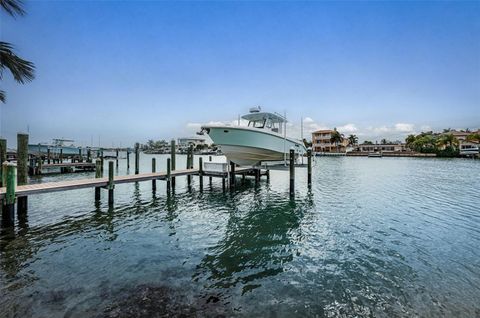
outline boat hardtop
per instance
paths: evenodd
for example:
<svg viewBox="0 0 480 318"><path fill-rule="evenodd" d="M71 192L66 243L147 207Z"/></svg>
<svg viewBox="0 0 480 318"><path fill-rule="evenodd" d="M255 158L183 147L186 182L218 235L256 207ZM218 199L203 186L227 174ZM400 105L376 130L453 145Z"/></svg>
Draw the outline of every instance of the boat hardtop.
<svg viewBox="0 0 480 318"><path fill-rule="evenodd" d="M286 118L280 115L275 113L265 112L261 112L259 107L255 107L250 109L250 113L242 116L241 118L248 121L248 127L267 129L271 130L278 133L281 129L281 125L287 122Z"/></svg>

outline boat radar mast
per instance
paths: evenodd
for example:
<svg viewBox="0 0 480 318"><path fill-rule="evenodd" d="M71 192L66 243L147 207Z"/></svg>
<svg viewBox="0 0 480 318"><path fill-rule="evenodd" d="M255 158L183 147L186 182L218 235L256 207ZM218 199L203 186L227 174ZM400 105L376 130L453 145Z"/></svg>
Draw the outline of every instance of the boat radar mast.
<svg viewBox="0 0 480 318"><path fill-rule="evenodd" d="M261 111L261 107L259 106L253 106L255 107L251 107L249 110L250 113L259 113Z"/></svg>

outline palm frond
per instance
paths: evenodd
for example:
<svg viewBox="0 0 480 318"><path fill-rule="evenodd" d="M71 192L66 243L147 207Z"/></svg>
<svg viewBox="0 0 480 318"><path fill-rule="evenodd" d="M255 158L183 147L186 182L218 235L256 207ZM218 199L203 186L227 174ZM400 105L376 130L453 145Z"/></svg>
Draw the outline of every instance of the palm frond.
<svg viewBox="0 0 480 318"><path fill-rule="evenodd" d="M34 76L35 67L33 63L23 59L18 56L13 52L13 48L11 44L4 42L0 42L0 72L2 73L3 69L7 68L11 72L13 76L16 81L23 84L30 81L34 79L35 75Z"/></svg>
<svg viewBox="0 0 480 318"><path fill-rule="evenodd" d="M4 103L6 102L6 98L5 93L3 90L0 90L0 102Z"/></svg>
<svg viewBox="0 0 480 318"><path fill-rule="evenodd" d="M20 0L0 0L0 5L7 13L13 17L17 16L22 16L26 13L23 8L23 2Z"/></svg>

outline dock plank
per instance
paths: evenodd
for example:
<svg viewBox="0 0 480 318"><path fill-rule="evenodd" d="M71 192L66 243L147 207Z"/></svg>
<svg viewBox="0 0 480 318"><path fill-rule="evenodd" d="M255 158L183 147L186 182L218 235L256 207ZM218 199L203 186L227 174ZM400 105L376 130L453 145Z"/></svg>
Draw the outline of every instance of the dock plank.
<svg viewBox="0 0 480 318"><path fill-rule="evenodd" d="M107 176L102 178L95 178L72 180L52 182L32 184L17 186L16 191L16 197L22 197L37 194L63 191L99 187L106 187L108 184L108 180ZM158 172L156 173L149 173L118 176L114 177L114 184L119 184L139 182L160 179L165 179L167 176L167 172ZM176 177L190 175L199 175L199 169L185 169L183 170L176 170L171 172L171 177ZM223 177L227 177L227 172L214 172L204 171L204 176ZM251 167L238 167L235 172L235 174L242 174L250 172L255 169ZM0 190L0 200L5 196L6 188L2 187Z"/></svg>
<svg viewBox="0 0 480 318"><path fill-rule="evenodd" d="M63 181L32 184L17 186L16 193L17 198L34 194L55 192L62 191L107 186L108 182L108 178L104 177L105 178L96 178L73 180ZM117 176L114 179L114 184L118 184L138 182L166 178L167 174L166 172L159 172L157 173L149 173L133 175ZM198 169L187 169L183 170L171 171L171 176L173 177L198 174ZM5 196L6 188L2 187L0 190L0 200Z"/></svg>

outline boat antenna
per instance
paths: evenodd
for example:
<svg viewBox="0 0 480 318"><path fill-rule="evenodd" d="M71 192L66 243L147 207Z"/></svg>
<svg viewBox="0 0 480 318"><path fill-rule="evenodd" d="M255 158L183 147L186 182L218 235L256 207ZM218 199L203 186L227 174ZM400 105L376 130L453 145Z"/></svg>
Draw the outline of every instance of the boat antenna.
<svg viewBox="0 0 480 318"><path fill-rule="evenodd" d="M301 139L303 143L303 117L301 117Z"/></svg>

